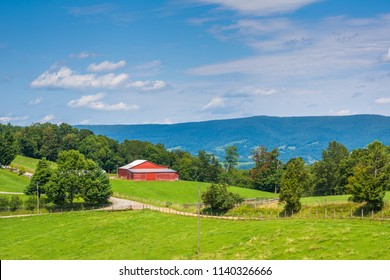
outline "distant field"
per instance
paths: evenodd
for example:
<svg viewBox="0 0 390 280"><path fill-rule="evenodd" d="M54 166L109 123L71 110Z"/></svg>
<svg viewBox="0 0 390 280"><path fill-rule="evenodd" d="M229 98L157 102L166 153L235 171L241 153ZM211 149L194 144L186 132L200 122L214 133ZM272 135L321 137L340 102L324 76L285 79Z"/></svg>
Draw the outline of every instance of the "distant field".
<svg viewBox="0 0 390 280"><path fill-rule="evenodd" d="M114 196L125 197L145 202L159 202L163 203L168 202L175 204L188 204L197 203L198 195L198 186L200 186L201 193L206 191L207 187L211 185L210 183L204 183L184 181L164 182L153 181L147 182L137 182L119 179L114 179L110 181L114 192ZM258 191L256 190L233 187L229 187L229 191L237 193L246 198L274 198L278 196L272 193Z"/></svg>
<svg viewBox="0 0 390 280"><path fill-rule="evenodd" d="M305 204L312 205L323 205L329 203L344 203L350 201L348 200L350 196L351 195L339 195L335 196L325 196L309 197L305 197L301 199L302 204L305 205ZM385 193L384 201L386 202L390 202L390 193L389 191Z"/></svg>
<svg viewBox="0 0 390 280"><path fill-rule="evenodd" d="M34 173L35 170L39 161L40 160L19 155L10 163L15 166L17 168L23 167L24 168L29 172ZM52 167L56 167L56 163L53 162L51 163Z"/></svg>
<svg viewBox="0 0 390 280"><path fill-rule="evenodd" d="M9 192L22 192L26 188L29 183L29 179L23 176L19 176L19 175L10 171L2 169L0 169L0 191Z"/></svg>
<svg viewBox="0 0 390 280"><path fill-rule="evenodd" d="M12 259L40 260L61 259L111 260L124 259L197 259L197 220L193 217L186 217L160 213L145 211L111 212L76 212L7 219L0 219L1 234L0 243L0 256L1 260ZM390 260L390 222L351 220L299 220L291 219L263 221L234 221L207 219L201 219L201 252L200 259L280 259L303 260L309 259Z"/></svg>

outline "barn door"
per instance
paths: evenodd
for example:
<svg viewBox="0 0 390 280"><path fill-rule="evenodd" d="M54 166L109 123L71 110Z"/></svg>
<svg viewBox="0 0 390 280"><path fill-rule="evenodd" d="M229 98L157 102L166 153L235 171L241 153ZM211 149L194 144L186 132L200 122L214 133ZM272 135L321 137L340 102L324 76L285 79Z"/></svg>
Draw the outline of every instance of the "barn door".
<svg viewBox="0 0 390 280"><path fill-rule="evenodd" d="M152 181L156 180L156 174L154 173L146 173L146 180L148 181Z"/></svg>

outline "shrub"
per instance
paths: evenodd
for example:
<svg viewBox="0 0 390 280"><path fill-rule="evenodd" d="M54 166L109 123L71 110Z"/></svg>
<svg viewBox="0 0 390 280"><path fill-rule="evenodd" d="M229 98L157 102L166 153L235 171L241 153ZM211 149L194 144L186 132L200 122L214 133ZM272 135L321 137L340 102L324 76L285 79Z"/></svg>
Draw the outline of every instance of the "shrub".
<svg viewBox="0 0 390 280"><path fill-rule="evenodd" d="M223 184L212 184L202 195L202 199L205 204L210 205L210 208L215 211L220 211L225 212L234 207L236 203L240 203L244 200L240 195L227 191L227 186Z"/></svg>
<svg viewBox="0 0 390 280"><path fill-rule="evenodd" d="M9 205L11 211L16 211L16 210L21 208L22 204L22 201L19 196L15 195L13 195L10 200Z"/></svg>
<svg viewBox="0 0 390 280"><path fill-rule="evenodd" d="M4 196L0 196L0 211L4 211L8 209L9 205L9 201L8 197Z"/></svg>

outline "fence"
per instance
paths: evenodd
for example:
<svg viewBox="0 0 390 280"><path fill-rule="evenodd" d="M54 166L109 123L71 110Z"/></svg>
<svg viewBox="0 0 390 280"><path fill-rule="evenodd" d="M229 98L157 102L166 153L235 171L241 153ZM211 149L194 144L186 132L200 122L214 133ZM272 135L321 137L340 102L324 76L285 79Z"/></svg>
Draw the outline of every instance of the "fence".
<svg viewBox="0 0 390 280"><path fill-rule="evenodd" d="M333 205L328 205L320 207L304 207L301 211L293 213L294 211L289 212L279 209L274 209L256 208L256 205L275 202L274 198L261 201L257 200L249 201L245 201L240 205L250 205L253 212L224 214L203 209L200 216L203 218L214 218L230 220L266 220L289 219L344 219L377 220L390 220L390 209L386 208L383 211L377 212L360 207L342 208L336 208L337 204ZM86 211L101 210L112 211L147 210L158 211L164 213L174 214L184 216L197 216L198 213L182 211L169 207L163 207L144 204L135 204L119 207L115 207L112 205L103 204L99 205L91 205L81 203L77 204L64 206L43 206L39 209L39 213L59 213L77 211ZM15 210L8 207L0 207L0 216L24 215L39 214L37 209L30 209L23 206ZM199 204L183 204L180 209L184 209L187 207L192 207L197 208ZM256 210L261 210L261 212L256 212ZM202 203L201 207L206 206ZM166 205L172 205L168 203Z"/></svg>
<svg viewBox="0 0 390 280"><path fill-rule="evenodd" d="M358 211L351 209L347 213L338 211L334 207L332 212L327 207L320 212L318 208L315 211L299 212L294 213L293 210L290 214L286 211L270 211L266 213L246 214L236 214L226 215L216 212L209 211L207 212L203 212L199 215L203 218L214 218L230 220L266 220L289 219L340 219L381 220L390 220L390 214L384 211L379 212L369 211L362 208ZM170 208L147 205L134 205L124 209L119 210L147 210L145 209L184 216L198 216L196 213L186 212L176 210Z"/></svg>

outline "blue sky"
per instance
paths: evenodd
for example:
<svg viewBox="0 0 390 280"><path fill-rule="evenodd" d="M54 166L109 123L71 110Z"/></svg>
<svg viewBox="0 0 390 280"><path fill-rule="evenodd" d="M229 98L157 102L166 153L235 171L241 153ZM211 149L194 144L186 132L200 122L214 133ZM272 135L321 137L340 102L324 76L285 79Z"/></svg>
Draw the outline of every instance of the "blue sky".
<svg viewBox="0 0 390 280"><path fill-rule="evenodd" d="M343 0L225 0L89 1L20 1L3 0L0 11L0 122L27 125L38 122L81 124L117 124L176 123L261 115L280 116L302 116L372 114L390 115L390 0Z"/></svg>

